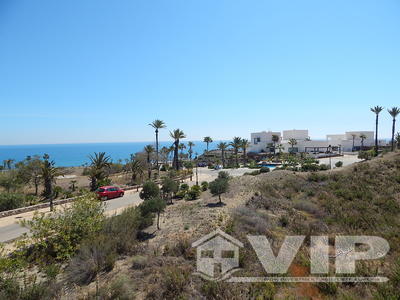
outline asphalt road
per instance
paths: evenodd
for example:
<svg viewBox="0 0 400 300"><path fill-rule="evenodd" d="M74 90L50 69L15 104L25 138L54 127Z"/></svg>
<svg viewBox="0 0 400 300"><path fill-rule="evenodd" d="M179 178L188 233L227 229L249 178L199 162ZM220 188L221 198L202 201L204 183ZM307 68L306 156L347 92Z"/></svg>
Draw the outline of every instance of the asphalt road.
<svg viewBox="0 0 400 300"><path fill-rule="evenodd" d="M112 199L105 202L105 211L111 213L118 210L129 206L133 206L138 205L142 201L139 197L139 193L132 191L127 191L123 197L119 198ZM23 227L17 223L14 223L0 227L0 242L6 242L14 239L19 237L23 234L29 232L29 229ZM33 211L32 214L33 216Z"/></svg>

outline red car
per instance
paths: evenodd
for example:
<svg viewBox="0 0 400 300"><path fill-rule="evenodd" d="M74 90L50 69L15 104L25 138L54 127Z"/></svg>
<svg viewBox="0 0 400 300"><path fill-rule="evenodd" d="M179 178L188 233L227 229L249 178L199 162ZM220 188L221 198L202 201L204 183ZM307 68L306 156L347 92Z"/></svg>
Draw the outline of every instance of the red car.
<svg viewBox="0 0 400 300"><path fill-rule="evenodd" d="M114 198L121 197L124 195L124 190L114 186L102 186L101 188L100 186L96 192L98 196L101 200L106 200Z"/></svg>

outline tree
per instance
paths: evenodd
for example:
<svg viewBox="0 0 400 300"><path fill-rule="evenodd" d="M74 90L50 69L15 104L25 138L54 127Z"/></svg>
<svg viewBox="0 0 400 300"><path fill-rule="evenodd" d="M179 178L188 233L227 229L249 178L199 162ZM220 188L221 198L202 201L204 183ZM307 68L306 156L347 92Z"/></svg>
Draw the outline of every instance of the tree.
<svg viewBox="0 0 400 300"><path fill-rule="evenodd" d="M42 162L38 156L34 156L34 157L27 160L27 168L30 178L30 182L34 185L35 189L35 194L37 197L38 193L38 188L42 179L41 176L41 168Z"/></svg>
<svg viewBox="0 0 400 300"><path fill-rule="evenodd" d="M355 134L351 134L352 136L352 153L354 150L355 145L355 141L356 135Z"/></svg>
<svg viewBox="0 0 400 300"><path fill-rule="evenodd" d="M152 166L151 161L151 154L154 153L155 150L153 146L152 145L148 145L144 147L144 150L146 154L147 159L148 175L148 179L151 179Z"/></svg>
<svg viewBox="0 0 400 300"><path fill-rule="evenodd" d="M185 138L186 136L183 131L179 129L175 129L174 131L170 132L170 136L174 139L174 149L173 164L173 168L175 168L175 170L179 170L180 167L178 158L179 156L179 152L178 154L180 139Z"/></svg>
<svg viewBox="0 0 400 300"><path fill-rule="evenodd" d="M242 139L239 137L234 137L232 143L231 141L230 146L232 146L234 150L235 157L236 167L239 167L238 152L241 147L241 143Z"/></svg>
<svg viewBox="0 0 400 300"><path fill-rule="evenodd" d="M228 146L229 145L225 142L220 142L217 146L218 149L221 150L221 159L223 167L224 169L225 167L225 152Z"/></svg>
<svg viewBox="0 0 400 300"><path fill-rule="evenodd" d="M361 142L361 152L364 148L364 141L366 138L365 134L361 134L360 136Z"/></svg>
<svg viewBox="0 0 400 300"><path fill-rule="evenodd" d="M383 109L384 108L380 106L376 106L372 108L369 109L376 114L375 127L376 127L375 134L375 147L376 155L378 152L378 130L379 114Z"/></svg>
<svg viewBox="0 0 400 300"><path fill-rule="evenodd" d="M213 142L212 138L208 136L206 136L205 138L204 136L203 142L207 143L206 144L207 154L209 150L209 144Z"/></svg>
<svg viewBox="0 0 400 300"><path fill-rule="evenodd" d="M209 189L212 194L212 195L217 196L219 197L219 201L220 205L222 203L221 196L223 193L227 192L227 191L229 187L229 183L228 179L222 178L218 178L209 183Z"/></svg>
<svg viewBox="0 0 400 300"><path fill-rule="evenodd" d="M186 150L186 145L184 143L180 143L178 147L180 151L180 154L179 155L182 162L184 158L184 154L183 152L185 148Z"/></svg>
<svg viewBox="0 0 400 300"><path fill-rule="evenodd" d="M157 215L157 229L160 230L159 219L160 221L160 214L165 210L166 206L166 201L160 197L158 195L157 197L153 197L149 199L144 201L140 206L141 211L143 215L146 215L150 213L156 213Z"/></svg>
<svg viewBox="0 0 400 300"><path fill-rule="evenodd" d="M293 138L291 138L291 140L290 138L288 142L291 146L291 153L294 153L294 146L297 145L297 140Z"/></svg>
<svg viewBox="0 0 400 300"><path fill-rule="evenodd" d="M396 107L391 108L393 109L388 110L389 114L391 115L393 119L392 124L392 132L391 147L391 151L394 151L394 140L395 128L396 118L399 113L400 113L400 109Z"/></svg>
<svg viewBox="0 0 400 300"><path fill-rule="evenodd" d="M276 153L276 143L278 143L280 139L278 135L272 135L272 139L274 151L274 156Z"/></svg>
<svg viewBox="0 0 400 300"><path fill-rule="evenodd" d="M132 154L131 153L130 160L127 165L128 170L132 173L131 176L131 184L137 184L137 178L138 176L142 177L144 173L144 168L142 163L141 162L141 161L135 159L135 156Z"/></svg>
<svg viewBox="0 0 400 300"><path fill-rule="evenodd" d="M143 187L139 195L141 199L146 200L147 200L153 197L157 197L160 195L160 191L159 187L155 182L151 181L148 181L143 184Z"/></svg>
<svg viewBox="0 0 400 300"><path fill-rule="evenodd" d="M43 196L44 196L46 200L50 200L50 211L53 211L53 204L54 196L53 185L56 181L56 177L62 175L60 171L56 166L55 168L55 163L54 161L50 161L50 158L48 154L44 154L43 159L44 160L42 164L41 172L41 176L43 179L44 187Z"/></svg>
<svg viewBox="0 0 400 300"><path fill-rule="evenodd" d="M159 129L167 128L166 127L166 123L165 125L164 121L156 119L152 123L148 124L155 129L156 143L156 164L158 175L159 173L159 143L158 139Z"/></svg>
<svg viewBox="0 0 400 300"><path fill-rule="evenodd" d="M89 170L89 175L91 183L90 185L91 189L91 191L95 191L98 187L98 182L107 178L107 174L105 173L105 169L110 167L111 164L109 155L107 157L105 152L98 152L100 153L95 152L94 155L89 155L89 160L90 158L91 164Z"/></svg>
<svg viewBox="0 0 400 300"><path fill-rule="evenodd" d="M188 143L189 151L188 149L189 160L192 161L193 148L195 145L193 142L189 141Z"/></svg>
<svg viewBox="0 0 400 300"><path fill-rule="evenodd" d="M179 187L179 186L178 182L177 182L171 178L167 177L164 177L162 181L162 185L161 189L163 193L165 198L170 200L171 205L172 203L172 196L178 191Z"/></svg>
<svg viewBox="0 0 400 300"><path fill-rule="evenodd" d="M163 164L166 165L168 164L168 157L170 153L170 152L169 148L168 148L164 146L165 147L162 147L160 151L161 157L161 161L163 161Z"/></svg>
<svg viewBox="0 0 400 300"><path fill-rule="evenodd" d="M243 163L246 164L247 160L247 156L246 151L247 149L250 145L249 141L246 139L242 139L241 142L241 147L243 151Z"/></svg>

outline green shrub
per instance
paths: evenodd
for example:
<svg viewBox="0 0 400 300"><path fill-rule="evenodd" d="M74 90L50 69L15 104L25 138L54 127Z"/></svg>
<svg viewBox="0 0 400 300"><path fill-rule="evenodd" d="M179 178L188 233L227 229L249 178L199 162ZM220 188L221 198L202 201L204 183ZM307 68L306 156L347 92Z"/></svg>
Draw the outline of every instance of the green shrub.
<svg viewBox="0 0 400 300"><path fill-rule="evenodd" d="M160 195L160 191L159 187L155 182L151 181L148 181L143 184L143 187L139 195L141 199L145 200L150 198L159 196Z"/></svg>
<svg viewBox="0 0 400 300"><path fill-rule="evenodd" d="M227 192L227 191L229 187L229 180L223 177L218 177L216 180L212 181L209 185L210 192L215 196L218 196L219 198L219 202L222 203L221 196L223 193ZM220 172L219 174L223 173L227 173L225 172Z"/></svg>
<svg viewBox="0 0 400 300"><path fill-rule="evenodd" d="M190 188L190 189L186 194L185 199L188 200L194 200L199 198L201 194L201 190L200 186L196 185L195 185Z"/></svg>
<svg viewBox="0 0 400 300"><path fill-rule="evenodd" d="M203 181L202 183L201 181L201 187L202 191L206 191L207 190L209 185L207 181Z"/></svg>
<svg viewBox="0 0 400 300"><path fill-rule="evenodd" d="M320 166L319 164L319 170L329 170L330 168L330 166L325 164L321 164Z"/></svg>
<svg viewBox="0 0 400 300"><path fill-rule="evenodd" d="M7 193L0 193L0 211L3 211L10 210L22 207L25 205L25 197L23 194Z"/></svg>
<svg viewBox="0 0 400 300"><path fill-rule="evenodd" d="M226 180L230 178L229 173L225 171L220 171L218 174L218 178L221 179L226 179Z"/></svg>
<svg viewBox="0 0 400 300"><path fill-rule="evenodd" d="M186 195L187 191L185 190L179 190L175 195L176 198L179 199L183 199Z"/></svg>
<svg viewBox="0 0 400 300"><path fill-rule="evenodd" d="M260 170L255 170L251 172L247 172L242 175L244 175L255 176L260 174Z"/></svg>
<svg viewBox="0 0 400 300"><path fill-rule="evenodd" d="M103 203L99 201L94 194L88 194L79 198L68 207L62 206L60 210L56 210L51 214L35 213L32 220L25 220L21 221L22 226L30 228L31 236L27 236L19 243L22 249L27 249L26 245L31 245L30 250L35 257L52 257L61 260L68 259L76 250L82 240L98 233L101 229L105 220Z"/></svg>
<svg viewBox="0 0 400 300"><path fill-rule="evenodd" d="M179 189L182 191L188 191L189 189L189 185L185 183L181 184Z"/></svg>
<svg viewBox="0 0 400 300"><path fill-rule="evenodd" d="M335 167L339 168L343 166L343 162L341 161L339 161L335 163Z"/></svg>

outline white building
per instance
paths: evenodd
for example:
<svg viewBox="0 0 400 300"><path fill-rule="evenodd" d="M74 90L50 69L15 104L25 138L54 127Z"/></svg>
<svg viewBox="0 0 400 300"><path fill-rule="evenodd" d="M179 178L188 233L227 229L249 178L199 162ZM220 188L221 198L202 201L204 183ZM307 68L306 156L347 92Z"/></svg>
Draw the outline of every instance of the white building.
<svg viewBox="0 0 400 300"><path fill-rule="evenodd" d="M251 133L251 139L250 143L249 152L254 152L258 153L263 152L270 152L270 149L273 144L273 136L275 135L279 137L279 139L278 143L280 143L281 139L281 133L279 132L265 131L261 131L263 132Z"/></svg>
<svg viewBox="0 0 400 300"><path fill-rule="evenodd" d="M331 134L326 136L326 140L311 140L309 137L308 130L283 130L282 138L278 143L283 146L282 152L304 152L316 154L330 152L348 152L360 150L362 145L368 148L374 146L374 131L350 131L343 134ZM254 152L258 153L263 152L272 152L273 148L271 149L273 143L272 140L272 135L281 136L279 132L264 132L252 133L251 136L251 144L248 152ZM297 142L293 145L289 142L294 140Z"/></svg>

